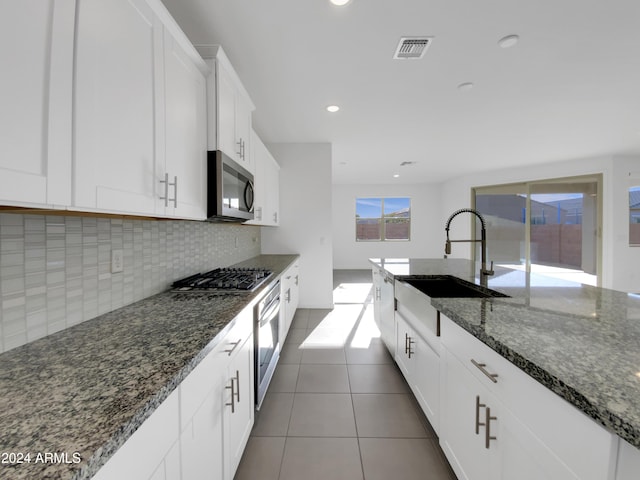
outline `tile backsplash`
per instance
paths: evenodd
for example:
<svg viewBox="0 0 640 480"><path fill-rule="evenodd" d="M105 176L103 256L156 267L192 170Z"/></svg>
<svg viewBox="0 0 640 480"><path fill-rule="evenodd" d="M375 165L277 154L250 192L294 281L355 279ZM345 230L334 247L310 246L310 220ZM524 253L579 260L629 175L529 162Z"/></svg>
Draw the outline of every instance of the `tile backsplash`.
<svg viewBox="0 0 640 480"><path fill-rule="evenodd" d="M14 348L167 289L172 281L199 272L236 263L260 254L260 227L175 220L139 220L135 219L2 213L0 219L0 352ZM123 250L123 272L111 273L111 250Z"/></svg>

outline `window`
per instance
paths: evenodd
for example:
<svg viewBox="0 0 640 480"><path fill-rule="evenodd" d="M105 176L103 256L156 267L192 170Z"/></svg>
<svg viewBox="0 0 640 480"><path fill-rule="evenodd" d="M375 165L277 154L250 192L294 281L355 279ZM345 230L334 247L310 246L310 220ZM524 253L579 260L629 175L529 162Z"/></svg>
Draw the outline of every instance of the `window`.
<svg viewBox="0 0 640 480"><path fill-rule="evenodd" d="M391 197L387 198L369 197L356 199L356 241L408 241L410 237L410 219L411 215L410 204L410 199L406 197Z"/></svg>
<svg viewBox="0 0 640 480"><path fill-rule="evenodd" d="M629 188L629 245L640 246L640 186L633 186Z"/></svg>
<svg viewBox="0 0 640 480"><path fill-rule="evenodd" d="M591 175L532 181L516 184L490 186L475 188L475 207L484 216L487 226L487 259L501 265L519 267L529 271L575 279L583 283L597 284L601 261L601 239L597 236L601 223L601 208L602 175ZM475 238L479 238L479 222L472 220L476 226ZM476 243L475 258L479 258L479 245Z"/></svg>

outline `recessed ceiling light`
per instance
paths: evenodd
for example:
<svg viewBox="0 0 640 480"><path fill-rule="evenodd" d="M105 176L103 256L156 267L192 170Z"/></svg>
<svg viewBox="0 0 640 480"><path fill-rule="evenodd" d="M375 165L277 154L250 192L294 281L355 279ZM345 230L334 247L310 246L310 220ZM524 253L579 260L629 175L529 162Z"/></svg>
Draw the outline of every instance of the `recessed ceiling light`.
<svg viewBox="0 0 640 480"><path fill-rule="evenodd" d="M503 48L509 48L517 44L519 40L519 36L514 34L510 35L508 35L502 38L498 41L498 45Z"/></svg>
<svg viewBox="0 0 640 480"><path fill-rule="evenodd" d="M393 178L399 178L400 175L398 174L393 174Z"/></svg>
<svg viewBox="0 0 640 480"><path fill-rule="evenodd" d="M330 0L330 2L334 5L339 6L343 6L347 4L351 0Z"/></svg>
<svg viewBox="0 0 640 480"><path fill-rule="evenodd" d="M465 82L460 84L456 87L461 91L470 91L472 88L473 90L474 85L472 82Z"/></svg>
<svg viewBox="0 0 640 480"><path fill-rule="evenodd" d="M340 107L336 105L330 105L326 107L327 111L334 113L340 110Z"/></svg>

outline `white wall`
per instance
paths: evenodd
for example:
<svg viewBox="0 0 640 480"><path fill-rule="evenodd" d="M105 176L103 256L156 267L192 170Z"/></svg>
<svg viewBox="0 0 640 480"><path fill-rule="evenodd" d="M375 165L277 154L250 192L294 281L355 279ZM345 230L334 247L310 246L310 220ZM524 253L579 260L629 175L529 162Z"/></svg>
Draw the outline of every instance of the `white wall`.
<svg viewBox="0 0 640 480"><path fill-rule="evenodd" d="M640 158L599 157L593 158L550 163L528 167L521 167L459 177L442 184L442 212L441 223L445 221L451 213L458 209L470 206L470 191L473 186L493 185L599 173L603 173L603 229L602 236L603 250L602 287L625 291L640 292L640 273L637 272L640 258L640 249L628 246L628 207L627 180L629 171L640 172ZM451 238L461 238L470 235L470 222L453 222L451 230ZM451 257L459 257L470 258L470 247L454 249Z"/></svg>
<svg viewBox="0 0 640 480"><path fill-rule="evenodd" d="M444 253L444 224L441 220L441 189L439 184L419 185L342 185L338 184L333 186L333 237L334 241L333 260L335 269L354 269L371 268L367 258L375 257L400 258L412 257L417 258L426 258L441 257ZM357 197L395 197L402 196L411 198L411 240L406 242L356 242L355 213L355 201Z"/></svg>
<svg viewBox="0 0 640 480"><path fill-rule="evenodd" d="M332 230L332 211L331 168L332 156L331 145L327 143L283 144L267 144L269 150L281 167L280 174L280 227L262 227L262 253L300 253L300 308L331 308L333 304L332 291L333 287Z"/></svg>

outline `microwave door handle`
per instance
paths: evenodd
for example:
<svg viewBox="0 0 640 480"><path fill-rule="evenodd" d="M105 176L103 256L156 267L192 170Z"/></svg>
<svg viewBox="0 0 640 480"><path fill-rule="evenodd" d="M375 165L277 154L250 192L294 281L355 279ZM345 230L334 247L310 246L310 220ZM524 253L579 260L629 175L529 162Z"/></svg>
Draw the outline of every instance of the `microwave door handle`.
<svg viewBox="0 0 640 480"><path fill-rule="evenodd" d="M252 185L251 181L247 181L244 191L244 201L247 208L247 211L251 212L253 210L254 196L253 183Z"/></svg>

